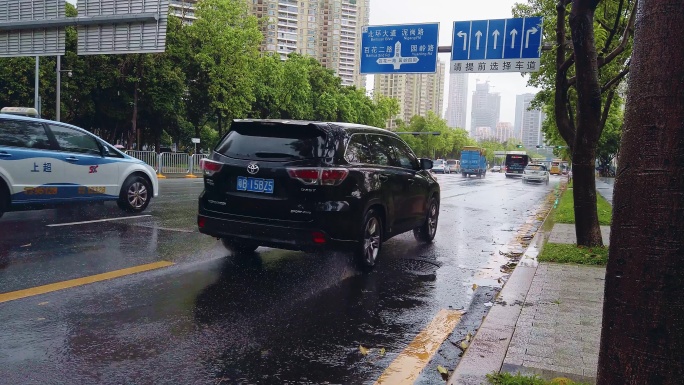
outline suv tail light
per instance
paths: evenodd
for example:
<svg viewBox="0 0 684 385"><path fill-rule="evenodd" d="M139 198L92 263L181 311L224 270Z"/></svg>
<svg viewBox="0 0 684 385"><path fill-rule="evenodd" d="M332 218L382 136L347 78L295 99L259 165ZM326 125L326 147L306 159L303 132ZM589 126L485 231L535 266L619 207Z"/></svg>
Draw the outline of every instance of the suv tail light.
<svg viewBox="0 0 684 385"><path fill-rule="evenodd" d="M341 184L345 180L349 173L348 169L342 168L288 168L287 171L291 178L296 179L307 185L313 185L336 186Z"/></svg>
<svg viewBox="0 0 684 385"><path fill-rule="evenodd" d="M220 171L223 165L223 163L207 159L202 159L200 162L200 167L203 171L205 175L210 176L214 174L215 173Z"/></svg>

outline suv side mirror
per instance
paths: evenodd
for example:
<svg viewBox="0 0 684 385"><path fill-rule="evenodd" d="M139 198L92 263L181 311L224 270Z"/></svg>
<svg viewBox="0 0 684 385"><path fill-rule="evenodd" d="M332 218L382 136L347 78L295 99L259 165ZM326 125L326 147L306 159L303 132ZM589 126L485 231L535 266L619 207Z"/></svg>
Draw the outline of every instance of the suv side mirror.
<svg viewBox="0 0 684 385"><path fill-rule="evenodd" d="M429 170L433 168L433 164L432 160L423 158L419 159L420 164L420 168L423 170Z"/></svg>

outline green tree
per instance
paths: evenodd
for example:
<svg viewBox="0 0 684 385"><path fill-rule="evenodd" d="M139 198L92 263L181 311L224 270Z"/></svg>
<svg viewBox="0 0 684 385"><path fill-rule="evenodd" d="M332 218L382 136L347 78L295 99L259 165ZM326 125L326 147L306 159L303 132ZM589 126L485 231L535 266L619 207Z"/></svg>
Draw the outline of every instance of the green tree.
<svg viewBox="0 0 684 385"><path fill-rule="evenodd" d="M593 246L602 245L602 241L597 213L594 168L598 143L617 92L617 87L629 70L629 58L631 54L631 32L633 28L636 1L564 0L531 0L526 4L517 4L513 10L515 16L545 16L545 35L555 41L555 49L542 55L541 72L532 74L529 84L543 89L536 102L553 106L553 118L559 135L567 145L573 162L574 195L577 243L583 246ZM567 43L569 34L571 38L571 44Z"/></svg>
<svg viewBox="0 0 684 385"><path fill-rule="evenodd" d="M216 118L218 133L222 133L226 121L247 116L255 100L255 67L259 53L258 49L262 38L256 17L249 14L248 6L243 0L204 0L197 3L197 19L187 28L186 43L192 48L192 57L186 73L187 85L189 95L188 104L189 119L195 128L195 135L199 137L201 128L210 118Z"/></svg>

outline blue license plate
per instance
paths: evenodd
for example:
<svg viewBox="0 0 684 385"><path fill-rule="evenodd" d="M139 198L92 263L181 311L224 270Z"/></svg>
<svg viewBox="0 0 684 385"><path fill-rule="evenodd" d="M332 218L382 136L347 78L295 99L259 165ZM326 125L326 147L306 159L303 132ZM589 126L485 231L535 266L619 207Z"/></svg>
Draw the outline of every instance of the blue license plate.
<svg viewBox="0 0 684 385"><path fill-rule="evenodd" d="M267 179L237 176L237 190L240 191L254 192L270 194L274 193L274 181L271 179Z"/></svg>

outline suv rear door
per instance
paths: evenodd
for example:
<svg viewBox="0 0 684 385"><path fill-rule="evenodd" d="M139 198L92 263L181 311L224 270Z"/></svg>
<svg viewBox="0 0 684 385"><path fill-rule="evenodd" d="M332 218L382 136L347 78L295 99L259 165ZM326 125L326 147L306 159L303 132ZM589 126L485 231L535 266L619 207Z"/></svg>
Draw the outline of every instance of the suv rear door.
<svg viewBox="0 0 684 385"><path fill-rule="evenodd" d="M314 170L322 166L324 158L332 156L327 134L324 128L311 124L288 124L280 122L269 122L237 121L215 150L209 162L218 162L220 169L211 175L205 175L205 184L204 207L208 210L224 214L269 220L312 221L316 200L325 186L318 185L318 176L308 175ZM289 170L301 170L297 178L290 176Z"/></svg>

